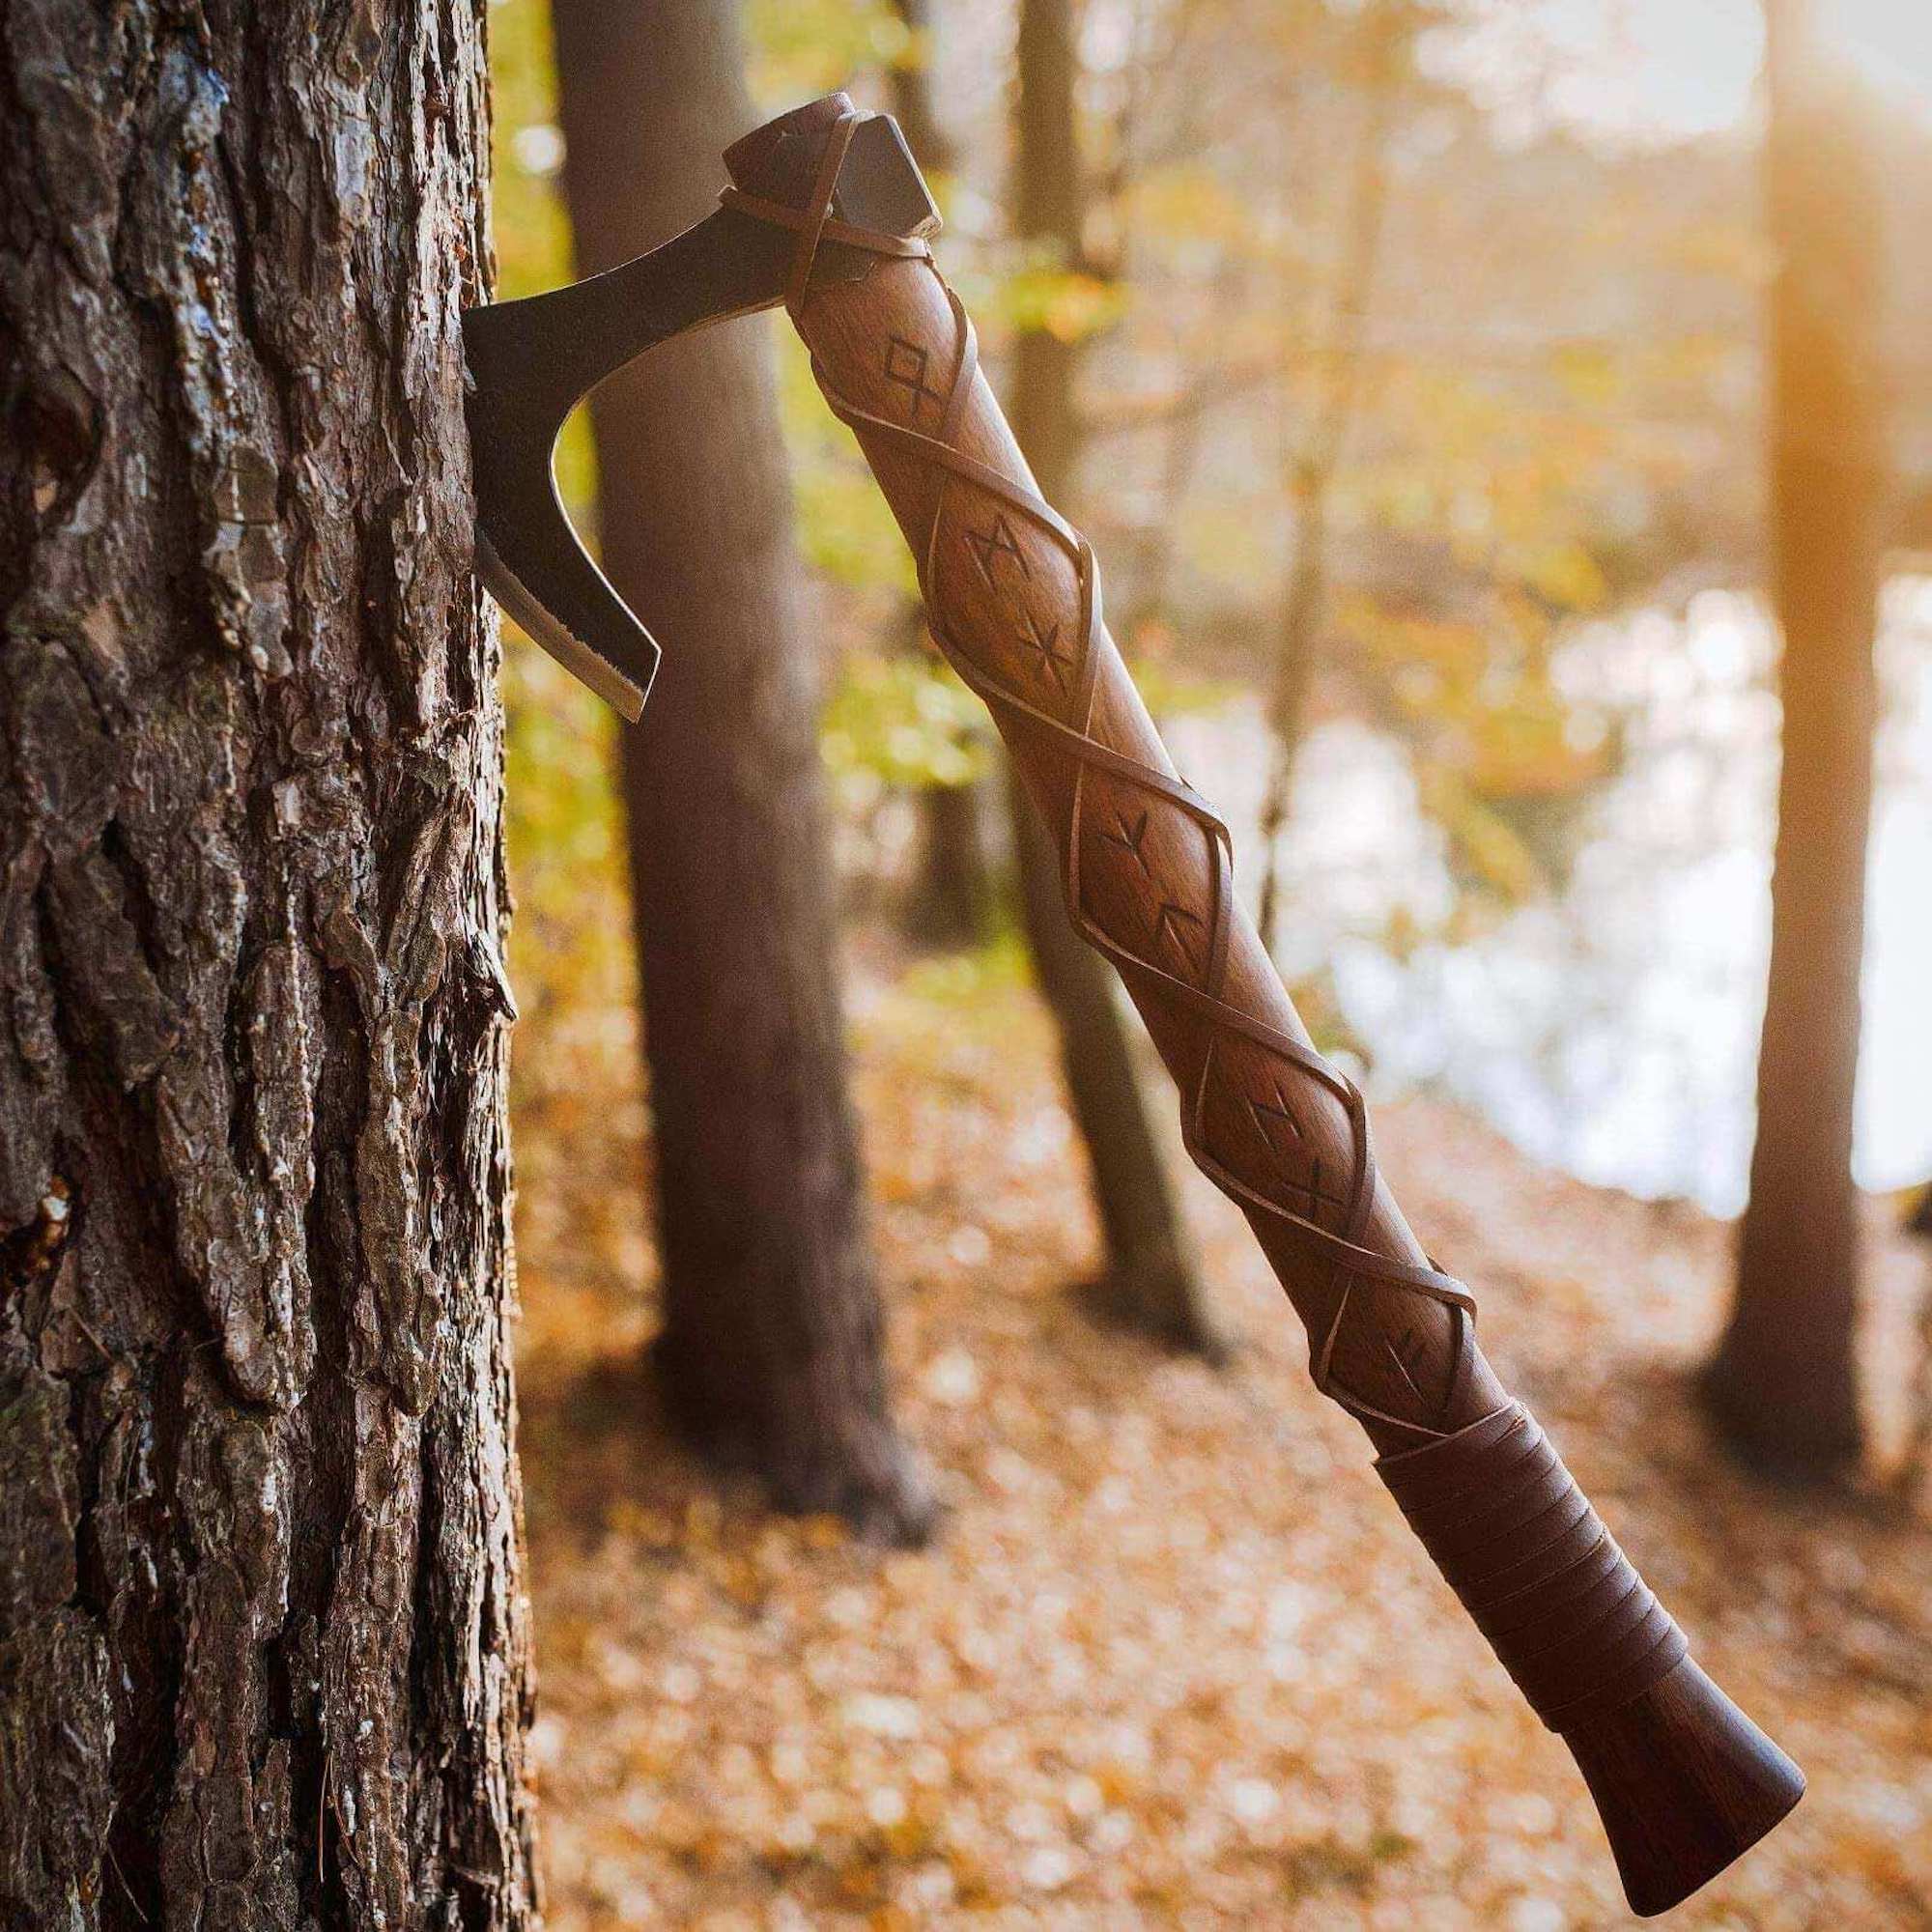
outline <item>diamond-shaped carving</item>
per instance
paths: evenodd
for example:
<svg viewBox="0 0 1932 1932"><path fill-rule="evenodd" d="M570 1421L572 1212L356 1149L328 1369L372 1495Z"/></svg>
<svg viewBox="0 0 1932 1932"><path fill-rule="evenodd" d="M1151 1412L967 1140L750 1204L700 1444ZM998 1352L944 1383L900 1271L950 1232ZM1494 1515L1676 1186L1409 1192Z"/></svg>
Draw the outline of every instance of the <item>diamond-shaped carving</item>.
<svg viewBox="0 0 1932 1932"><path fill-rule="evenodd" d="M1117 729L1119 692L1096 692L1097 665L1082 621L1099 607L1091 551L1015 478L1002 483L963 448L928 442L934 521L917 549L936 639L1011 737L1037 738L1056 809L1071 794L1067 877L1075 924L1120 965L1175 1068L1190 1081L1185 1142L1204 1172L1252 1211L1293 1218L1296 1240L1329 1264L1310 1278L1276 1264L1311 1327L1317 1384L1357 1412L1440 1435L1415 1416L1441 1414L1447 1399L1422 1391L1431 1353L1423 1335L1391 1308L1418 1294L1466 1312L1474 1305L1448 1276L1372 1250L1375 1172L1359 1093L1284 1032L1272 1000L1254 1003L1244 962L1229 1003L1230 862L1225 829L1201 800L1155 769L1135 768ZM885 348L882 383L904 396L911 422L947 405L923 347L894 335ZM865 412L832 395L840 418L864 427ZM1195 1058L1203 1028L1212 1030L1197 1074ZM970 344L962 339L958 372L970 374Z"/></svg>
<svg viewBox="0 0 1932 1932"><path fill-rule="evenodd" d="M999 695L1070 725L1088 681L1090 646L1081 627L1083 603L1077 560L1058 540L999 496L967 480L950 482L941 499L940 521L925 586L929 600L945 623L944 648L995 690L986 694L997 706Z"/></svg>
<svg viewBox="0 0 1932 1932"><path fill-rule="evenodd" d="M926 349L896 335L889 337L883 368L886 381L904 392L907 400L907 414L909 422L918 424L923 408L928 404L943 411L946 396L928 381L929 355Z"/></svg>

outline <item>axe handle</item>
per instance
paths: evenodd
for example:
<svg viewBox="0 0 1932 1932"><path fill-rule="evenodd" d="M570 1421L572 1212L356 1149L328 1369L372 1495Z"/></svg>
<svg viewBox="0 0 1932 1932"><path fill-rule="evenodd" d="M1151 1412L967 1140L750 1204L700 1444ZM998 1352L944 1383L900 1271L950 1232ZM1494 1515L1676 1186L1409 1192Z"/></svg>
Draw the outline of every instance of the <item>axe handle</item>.
<svg viewBox="0 0 1932 1932"><path fill-rule="evenodd" d="M1800 1772L1688 1658L1685 1638L1619 1550L1526 1410L1507 1394L1476 1347L1468 1293L1429 1260L1377 1172L1364 1107L1352 1084L1321 1059L1234 891L1228 835L1208 805L1180 781L1100 616L1095 564L1087 543L1043 501L978 362L970 321L923 249L870 253L821 229L853 117L838 96L748 137L725 155L742 211L787 222L801 237L787 303L832 410L852 426L917 559L932 637L960 675L987 703L1058 852L1072 923L1116 967L1180 1091L1186 1145L1197 1163L1240 1205L1309 1334L1316 1385L1356 1414L1379 1453L1376 1466L1439 1567L1547 1724L1562 1734L1591 1783L1635 1909L1661 1911L1719 1870L1786 1812L1804 1789Z"/></svg>

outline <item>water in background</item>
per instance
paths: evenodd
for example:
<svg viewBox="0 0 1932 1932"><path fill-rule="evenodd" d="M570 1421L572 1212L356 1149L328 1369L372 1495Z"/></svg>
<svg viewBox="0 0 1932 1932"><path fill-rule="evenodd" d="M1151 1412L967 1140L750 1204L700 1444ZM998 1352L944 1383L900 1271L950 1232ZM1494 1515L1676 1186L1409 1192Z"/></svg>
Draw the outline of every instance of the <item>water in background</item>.
<svg viewBox="0 0 1932 1932"><path fill-rule="evenodd" d="M1761 602L1743 593L1705 592L1678 614L1653 609L1579 630L1559 666L1567 689L1628 713L1627 755L1619 775L1590 805L1578 855L1559 898L1518 911L1470 943L1425 942L1395 958L1382 940L1392 917L1439 931L1456 898L1439 832L1422 815L1406 753L1397 742L1353 723L1326 725L1307 742L1284 855L1283 968L1293 977L1328 967L1342 1013L1374 1059L1372 1092L1426 1082L1475 1107L1526 1151L1592 1181L1648 1196L1685 1195L1722 1214L1743 1206L1752 1139L1754 1066L1768 950L1779 710L1769 687L1776 637ZM1894 579L1885 601L1879 662L1885 701L1869 867L1862 1052L1858 1094L1856 1173L1867 1188L1899 1187L1932 1174L1932 577ZM1172 721L1174 752L1229 817L1250 891L1265 736L1258 704Z"/></svg>

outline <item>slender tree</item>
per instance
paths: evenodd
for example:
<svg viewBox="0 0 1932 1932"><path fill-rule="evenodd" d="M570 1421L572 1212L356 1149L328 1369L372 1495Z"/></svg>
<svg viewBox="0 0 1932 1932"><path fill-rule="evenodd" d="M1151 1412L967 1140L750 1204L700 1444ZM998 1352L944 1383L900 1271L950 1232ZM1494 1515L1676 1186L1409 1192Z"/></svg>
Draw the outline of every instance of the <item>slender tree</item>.
<svg viewBox="0 0 1932 1932"><path fill-rule="evenodd" d="M1060 891L1057 857L1016 780L1009 780L1010 815L1026 928L1039 982L1060 1030L1065 1078L1089 1156L1105 1246L1104 1302L1109 1312L1178 1345L1217 1356L1225 1349L1206 1302L1168 1161L1164 1158L1111 972L1072 929ZM1081 266L1084 192L1076 122L1077 51L1071 0L1023 0L1019 21L1012 221L1018 239L1048 251L1065 270ZM1023 331L1016 342L1010 398L1012 426L1048 501L1065 501L1077 464L1081 430L1073 392L1080 347L1041 327Z"/></svg>
<svg viewBox="0 0 1932 1932"><path fill-rule="evenodd" d="M603 387L593 400L604 564L668 649L643 724L623 735L622 767L655 1142L665 1318L655 1355L675 1416L709 1453L761 1472L781 1508L842 1512L873 1536L907 1541L927 1530L932 1501L889 1415L878 1300L842 1038L828 832L818 758L808 621L766 337L745 323L668 345ZM716 197L721 146L751 123L733 0L645 10L627 0L560 0L554 9L567 192L581 271L595 272L639 252L703 213Z"/></svg>
<svg viewBox="0 0 1932 1932"><path fill-rule="evenodd" d="M10 1928L514 1928L535 1922L523 1733L530 1692L511 1375L498 646L472 578L459 311L484 295L486 104L479 10L468 3L355 11L299 0L261 10L13 0L0 10L0 1923Z"/></svg>
<svg viewBox="0 0 1932 1932"><path fill-rule="evenodd" d="M907 55L893 66L889 74L893 112L923 170L928 173L951 173L954 164L954 150L936 108L933 85L933 11L928 0L894 0L895 11L910 33L912 43Z"/></svg>
<svg viewBox="0 0 1932 1932"><path fill-rule="evenodd" d="M1388 153L1411 27L1405 0L1368 0L1357 20L1360 110L1340 263L1326 336L1318 367L1318 392L1312 421L1296 442L1289 466L1288 492L1294 515L1292 558L1283 595L1268 709L1272 760L1258 823L1263 864L1257 919L1264 943L1272 948L1277 939L1282 835L1288 819L1293 779L1321 659L1329 599L1328 522L1336 477L1360 401L1369 305L1377 271L1389 185Z"/></svg>
<svg viewBox="0 0 1932 1932"><path fill-rule="evenodd" d="M1879 371L1880 236L1877 167L1867 128L1869 110L1847 63L1824 42L1806 0L1776 0L1768 8L1766 198L1776 264L1769 300L1769 431L1775 593L1782 633L1783 752L1775 861L1771 962L1758 1070L1758 1123L1732 1319L1704 1381L1711 1409L1729 1439L1755 1463L1797 1477L1825 1476L1857 1461L1861 1444L1855 1355L1860 1250L1859 1205L1850 1171L1875 704L1873 644L1888 488Z"/></svg>
<svg viewBox="0 0 1932 1932"><path fill-rule="evenodd" d="M1915 1495L1932 1472L1932 1296L1921 1301L1918 1315L1919 1367L1913 1389L1905 1448L1894 1475L1894 1484L1900 1494ZM1922 1190L1902 1225L1905 1233L1932 1241L1932 1186Z"/></svg>
<svg viewBox="0 0 1932 1932"><path fill-rule="evenodd" d="M997 894L986 828L986 780L977 777L955 784L927 783L917 796L920 833L906 923L916 941L943 949L983 944L997 925ZM911 35L909 50L888 71L892 110L928 180L952 175L957 156L935 101L932 9L926 0L894 0L895 10ZM923 607L915 595L905 606L903 638L908 651L923 649L925 630Z"/></svg>

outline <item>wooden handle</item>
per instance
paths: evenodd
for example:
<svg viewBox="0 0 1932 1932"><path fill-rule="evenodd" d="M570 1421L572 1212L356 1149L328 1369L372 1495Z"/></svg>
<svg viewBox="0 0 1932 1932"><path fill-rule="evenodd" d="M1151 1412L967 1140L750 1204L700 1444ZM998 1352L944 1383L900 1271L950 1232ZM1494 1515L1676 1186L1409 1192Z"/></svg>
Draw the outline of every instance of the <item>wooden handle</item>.
<svg viewBox="0 0 1932 1932"><path fill-rule="evenodd" d="M748 135L724 156L744 209L789 212L802 240L788 304L830 407L853 428L917 559L932 635L960 676L986 701L1057 849L1073 923L1115 965L1179 1089L1190 1155L1240 1206L1309 1333L1315 1383L1358 1417L1379 1453L1378 1471L1513 1675L1576 1755L1597 1799L1634 1910L1662 1911L1721 1869L1788 1810L1804 1790L1799 1770L1689 1662L1683 1636L1617 1548L1527 1412L1506 1394L1474 1343L1472 1300L1425 1254L1377 1172L1365 1108L1352 1084L1320 1058L1234 891L1227 828L1177 773L1105 627L1092 550L1043 500L978 363L970 321L923 250L873 254L821 233L852 111L838 95Z"/></svg>

